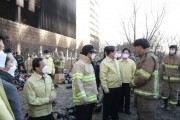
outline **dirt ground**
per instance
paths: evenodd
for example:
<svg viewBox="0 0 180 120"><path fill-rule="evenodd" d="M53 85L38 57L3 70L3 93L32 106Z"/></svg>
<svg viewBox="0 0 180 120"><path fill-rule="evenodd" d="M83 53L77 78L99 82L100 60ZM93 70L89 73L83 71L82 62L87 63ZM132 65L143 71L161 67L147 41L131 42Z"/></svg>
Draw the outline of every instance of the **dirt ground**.
<svg viewBox="0 0 180 120"><path fill-rule="evenodd" d="M61 113L65 113L64 112L67 107L71 107L73 106L71 94L71 89L66 89L66 85L62 84L57 88L57 103L55 107L53 107L53 111L57 111ZM180 107L177 107L177 109L171 112L163 110L159 107L161 103L161 102L159 99L157 106L157 113L156 111L157 120L180 120ZM133 102L134 97L132 95L131 100L131 110L132 114L131 115L127 115L123 113L119 114L119 120L137 120L137 116L136 109ZM28 108L27 104L22 91L19 92L19 93L21 100L22 106L22 110L24 114L27 112ZM93 120L102 120L102 112L98 113L94 113L93 116Z"/></svg>

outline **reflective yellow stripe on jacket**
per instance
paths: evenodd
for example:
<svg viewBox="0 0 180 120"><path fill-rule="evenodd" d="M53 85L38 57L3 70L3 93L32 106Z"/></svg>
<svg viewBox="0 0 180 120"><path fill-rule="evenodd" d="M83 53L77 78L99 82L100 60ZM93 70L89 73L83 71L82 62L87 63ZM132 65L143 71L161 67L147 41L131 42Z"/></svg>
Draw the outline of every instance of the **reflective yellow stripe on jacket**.
<svg viewBox="0 0 180 120"><path fill-rule="evenodd" d="M95 95L91 95L93 96L87 96L87 100L88 102L92 102L97 100L97 96ZM80 102L81 102L79 98L77 98L73 97L73 102L79 103Z"/></svg>
<svg viewBox="0 0 180 120"><path fill-rule="evenodd" d="M72 84L73 94L73 101L76 102L80 102L79 98L80 99L84 97L86 97L85 91L80 91L79 93L75 94L75 89L73 85ZM82 79L83 78L83 74L82 73L78 73L78 72L72 75L72 77L73 80L76 79ZM72 82L73 82L73 81L72 81Z"/></svg>
<svg viewBox="0 0 180 120"><path fill-rule="evenodd" d="M97 95L93 95L89 96L86 95L85 91L80 91L79 93L75 93L75 89L73 85L72 84L73 94L73 102L78 103L82 102L81 99L85 97L86 97L88 102L92 102L96 100L97 100ZM90 82L95 81L95 75L84 76L82 73L78 73L78 72L72 75L72 77L73 81L75 79L79 79L83 82Z"/></svg>
<svg viewBox="0 0 180 120"><path fill-rule="evenodd" d="M165 80L176 81L180 81L180 77L171 77L163 76L164 81Z"/></svg>
<svg viewBox="0 0 180 120"><path fill-rule="evenodd" d="M75 79L82 79L83 78L83 74L81 73L76 73L72 75L72 78Z"/></svg>
<svg viewBox="0 0 180 120"><path fill-rule="evenodd" d="M144 77L148 79L149 77L150 79L151 74L142 69L138 69L140 70L137 70L137 73Z"/></svg>
<svg viewBox="0 0 180 120"><path fill-rule="evenodd" d="M154 98L158 98L159 97L158 86L158 70L156 70L153 72L154 80L154 87L153 92L143 90L139 89L135 88L137 89L134 89L134 93L139 95L142 96L148 96L146 97L151 96ZM152 75L151 74L147 72L142 69L139 69L142 71L138 72L144 77L148 78Z"/></svg>
<svg viewBox="0 0 180 120"><path fill-rule="evenodd" d="M97 96L95 95L90 96L86 97L88 98L88 102L91 102L97 100Z"/></svg>
<svg viewBox="0 0 180 120"><path fill-rule="evenodd" d="M84 97L86 97L85 91L82 91L78 93L76 97L73 95L73 101L76 102L80 102L80 99Z"/></svg>
<svg viewBox="0 0 180 120"><path fill-rule="evenodd" d="M90 81L94 81L95 79L95 75L91 75L89 76L84 76L82 80L83 81L87 82Z"/></svg>
<svg viewBox="0 0 180 120"><path fill-rule="evenodd" d="M72 78L75 79L81 79L81 80L86 82L89 81L94 81L95 79L95 75L85 76L84 77L82 73L76 73L72 75Z"/></svg>
<svg viewBox="0 0 180 120"><path fill-rule="evenodd" d="M164 62L161 64L165 66L165 68L172 69L179 69L179 66L178 65L166 64Z"/></svg>

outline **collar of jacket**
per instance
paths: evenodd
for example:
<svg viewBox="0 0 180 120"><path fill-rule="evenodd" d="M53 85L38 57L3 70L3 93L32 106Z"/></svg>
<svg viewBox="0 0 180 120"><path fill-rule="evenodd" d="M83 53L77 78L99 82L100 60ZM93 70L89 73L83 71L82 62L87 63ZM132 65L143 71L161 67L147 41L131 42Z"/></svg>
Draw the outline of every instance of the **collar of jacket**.
<svg viewBox="0 0 180 120"><path fill-rule="evenodd" d="M39 74L35 72L33 74L39 78L38 80L41 80L43 76L45 79L46 75L45 74L42 76Z"/></svg>
<svg viewBox="0 0 180 120"><path fill-rule="evenodd" d="M91 65L91 60L86 56L82 54L80 54L80 59L86 62L86 63L90 63Z"/></svg>
<svg viewBox="0 0 180 120"><path fill-rule="evenodd" d="M109 62L113 62L115 60L108 57L106 57L107 61Z"/></svg>
<svg viewBox="0 0 180 120"><path fill-rule="evenodd" d="M13 83L14 77L12 75L5 71L1 70L0 71L0 78L8 82Z"/></svg>
<svg viewBox="0 0 180 120"><path fill-rule="evenodd" d="M129 60L129 58L125 59L122 58L118 61L124 62L128 62Z"/></svg>
<svg viewBox="0 0 180 120"><path fill-rule="evenodd" d="M49 60L53 58L51 57L50 55L47 59L46 56L42 57L46 60Z"/></svg>
<svg viewBox="0 0 180 120"><path fill-rule="evenodd" d="M139 56L141 57L145 54L150 52L154 53L153 52L150 47L148 48L146 48L142 54Z"/></svg>

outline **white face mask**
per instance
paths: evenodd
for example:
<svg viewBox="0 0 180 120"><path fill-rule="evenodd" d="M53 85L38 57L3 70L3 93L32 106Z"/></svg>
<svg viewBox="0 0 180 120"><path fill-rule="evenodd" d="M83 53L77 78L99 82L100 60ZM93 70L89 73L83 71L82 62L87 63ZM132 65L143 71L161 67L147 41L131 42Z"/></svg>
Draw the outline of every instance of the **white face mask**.
<svg viewBox="0 0 180 120"><path fill-rule="evenodd" d="M0 68L4 68L5 67L5 63L7 54L6 54L2 51L0 51Z"/></svg>
<svg viewBox="0 0 180 120"><path fill-rule="evenodd" d="M16 65L15 64L11 67L10 68L8 72L10 74L14 77L15 70L17 69Z"/></svg>
<svg viewBox="0 0 180 120"><path fill-rule="evenodd" d="M46 56L46 58L48 58L51 56L49 54L44 56Z"/></svg>
<svg viewBox="0 0 180 120"><path fill-rule="evenodd" d="M44 74L48 74L49 73L49 69L47 65L43 67L45 68L42 69L42 71Z"/></svg>
<svg viewBox="0 0 180 120"><path fill-rule="evenodd" d="M91 57L91 61L92 59L93 61L96 56L96 54L92 53Z"/></svg>
<svg viewBox="0 0 180 120"><path fill-rule="evenodd" d="M125 59L126 59L130 56L128 54L124 54L121 56Z"/></svg>
<svg viewBox="0 0 180 120"><path fill-rule="evenodd" d="M114 57L117 58L121 58L121 53L116 53Z"/></svg>
<svg viewBox="0 0 180 120"><path fill-rule="evenodd" d="M170 55L174 55L176 51L174 50L170 50L169 53Z"/></svg>

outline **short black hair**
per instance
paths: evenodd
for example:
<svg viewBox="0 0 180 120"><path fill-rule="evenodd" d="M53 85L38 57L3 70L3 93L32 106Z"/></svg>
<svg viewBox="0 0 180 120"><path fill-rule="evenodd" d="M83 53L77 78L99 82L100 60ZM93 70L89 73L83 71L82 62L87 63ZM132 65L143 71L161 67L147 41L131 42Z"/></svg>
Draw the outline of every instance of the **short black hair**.
<svg viewBox="0 0 180 120"><path fill-rule="evenodd" d="M112 52L115 52L115 47L113 46L106 46L104 50L106 54L107 55L108 55Z"/></svg>
<svg viewBox="0 0 180 120"><path fill-rule="evenodd" d="M123 52L127 50L130 54L130 50L128 48L124 48L122 51Z"/></svg>
<svg viewBox="0 0 180 120"><path fill-rule="evenodd" d="M10 38L6 35L8 34L6 34L2 32L0 34L0 41L1 39L4 45L5 49L10 46L10 41L7 39Z"/></svg>
<svg viewBox="0 0 180 120"><path fill-rule="evenodd" d="M3 42L8 39L8 36L4 33L0 33L0 39L4 41Z"/></svg>
<svg viewBox="0 0 180 120"><path fill-rule="evenodd" d="M82 54L86 56L88 53L96 53L98 52L94 49L93 45L89 45L91 44L83 46L81 53Z"/></svg>
<svg viewBox="0 0 180 120"><path fill-rule="evenodd" d="M169 49L170 48L175 48L176 52L178 50L177 47L177 45L170 45Z"/></svg>
<svg viewBox="0 0 180 120"><path fill-rule="evenodd" d="M51 52L47 49L43 51L45 52L43 53L47 53Z"/></svg>
<svg viewBox="0 0 180 120"><path fill-rule="evenodd" d="M12 53L13 52L11 48L8 46L4 49L4 53Z"/></svg>
<svg viewBox="0 0 180 120"><path fill-rule="evenodd" d="M144 38L140 38L140 39L135 40L134 45L134 47L139 46L143 46L141 47L145 49L149 47L150 47L149 41L148 40Z"/></svg>
<svg viewBox="0 0 180 120"><path fill-rule="evenodd" d="M40 67L40 61L44 60L42 59L44 58L34 58L32 62L32 66L34 71L36 71L35 67L36 69L36 67Z"/></svg>

